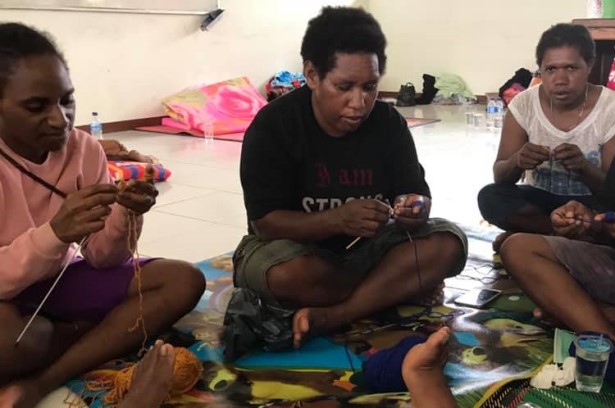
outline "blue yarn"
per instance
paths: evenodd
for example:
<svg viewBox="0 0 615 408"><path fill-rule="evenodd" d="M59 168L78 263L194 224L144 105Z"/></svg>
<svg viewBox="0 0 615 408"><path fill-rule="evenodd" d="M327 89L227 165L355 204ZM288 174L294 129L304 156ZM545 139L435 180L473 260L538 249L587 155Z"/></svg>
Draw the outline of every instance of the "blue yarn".
<svg viewBox="0 0 615 408"><path fill-rule="evenodd" d="M604 379L608 383L615 386L615 351L612 351L608 361ZM572 342L569 348L569 355L575 358L576 354L576 347L574 342ZM606 336L604 333L593 332L589 332L584 332L579 334L585 334L602 335Z"/></svg>
<svg viewBox="0 0 615 408"><path fill-rule="evenodd" d="M427 338L416 336L411 336L403 339L396 345L390 348L379 351L367 360L363 365L363 376L364 386L371 391L376 393L399 392L407 391L407 387L404 383L402 376L402 364L405 356L410 349L416 345L425 342Z"/></svg>

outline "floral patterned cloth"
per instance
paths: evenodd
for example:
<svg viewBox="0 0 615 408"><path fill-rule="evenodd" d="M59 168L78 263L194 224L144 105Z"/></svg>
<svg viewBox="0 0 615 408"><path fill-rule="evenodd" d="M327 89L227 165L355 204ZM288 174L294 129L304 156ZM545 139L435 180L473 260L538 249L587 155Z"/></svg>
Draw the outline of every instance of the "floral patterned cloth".
<svg viewBox="0 0 615 408"><path fill-rule="evenodd" d="M175 126L182 129L203 132L204 124L212 124L215 135L244 132L247 128L256 114L267 102L246 77L241 77L207 85L202 85L188 88L172 96L166 98L162 101L166 112L173 121L167 121L166 125Z"/></svg>

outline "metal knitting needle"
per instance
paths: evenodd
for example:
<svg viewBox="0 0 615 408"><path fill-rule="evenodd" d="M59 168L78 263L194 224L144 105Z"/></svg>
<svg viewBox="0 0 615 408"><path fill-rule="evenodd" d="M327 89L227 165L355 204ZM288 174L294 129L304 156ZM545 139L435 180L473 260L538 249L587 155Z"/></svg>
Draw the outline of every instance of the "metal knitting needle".
<svg viewBox="0 0 615 408"><path fill-rule="evenodd" d="M346 250L348 250L358 242L358 241L363 237L359 236L357 237L350 243L346 246Z"/></svg>
<svg viewBox="0 0 615 408"><path fill-rule="evenodd" d="M54 282L37 308L18 337L14 345L16 347L18 346L21 340L40 311L47 300L51 293L55 288L59 281L62 277L67 268L75 258L87 238L86 235L81 241L76 248L74 253L68 260L61 271L56 278Z"/></svg>
<svg viewBox="0 0 615 408"><path fill-rule="evenodd" d="M595 221L593 220L589 220L579 217L571 216L567 216L559 214L558 214L561 218L568 219L569 219L582 222L582 223L591 224Z"/></svg>
<svg viewBox="0 0 615 408"><path fill-rule="evenodd" d="M593 220L594 219L588 220L580 217L572 216L567 216L563 214L559 213L555 213L562 218L568 219L572 219L583 222L584 223L591 224L597 221ZM602 220L602 222L607 224L611 224L615 223L615 214L613 211L609 211L604 213L604 220Z"/></svg>
<svg viewBox="0 0 615 408"><path fill-rule="evenodd" d="M348 250L354 246L362 237L363 236L358 236L351 242L346 246L346 250ZM389 217L390 217L389 221L390 223L394 213L394 210L390 204L389 200L387 198L385 201L389 208Z"/></svg>

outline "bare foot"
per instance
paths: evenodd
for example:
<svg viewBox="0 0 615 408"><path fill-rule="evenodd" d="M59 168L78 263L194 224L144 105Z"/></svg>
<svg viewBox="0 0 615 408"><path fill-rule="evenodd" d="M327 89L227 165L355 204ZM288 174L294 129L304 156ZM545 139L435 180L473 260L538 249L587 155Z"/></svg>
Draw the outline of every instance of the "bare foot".
<svg viewBox="0 0 615 408"><path fill-rule="evenodd" d="M47 394L51 392L59 386L59 384L49 384L41 382L38 378L32 377L11 383L0 389L0 408L28 408L35 407ZM83 322L75 322L73 323L55 323L54 327L57 338L57 343L49 352L47 365L60 355L68 346L76 341L86 333L93 327L93 323Z"/></svg>
<svg viewBox="0 0 615 408"><path fill-rule="evenodd" d="M159 160L153 156L149 155L145 155L135 150L131 150L128 154L128 160L139 162L148 163L150 164L159 163Z"/></svg>
<svg viewBox="0 0 615 408"><path fill-rule="evenodd" d="M9 408L14 406L20 399L23 392L17 385L12 385L4 388L0 389L0 407L7 407Z"/></svg>
<svg viewBox="0 0 615 408"><path fill-rule="evenodd" d="M492 243L492 248L494 252L499 253L500 249L504 242L507 238L514 234L514 232L503 232L496 237Z"/></svg>
<svg viewBox="0 0 615 408"><path fill-rule="evenodd" d="M416 299L411 301L412 304L420 306L428 307L439 306L444 303L444 286L445 288L444 281L436 287L436 288L429 292Z"/></svg>
<svg viewBox="0 0 615 408"><path fill-rule="evenodd" d="M173 381L173 372L175 360L175 351L173 347L158 340L138 364L134 372L129 391L123 400L118 404L117 408L159 408L162 404L164 400L168 398Z"/></svg>
<svg viewBox="0 0 615 408"><path fill-rule="evenodd" d="M159 160L155 156L141 154L140 152L133 150L129 151L124 151L117 153L107 153L107 159L117 161L130 161L146 163L151 164L159 163Z"/></svg>
<svg viewBox="0 0 615 408"><path fill-rule="evenodd" d="M28 379L10 384L4 388L0 389L0 408L33 408L45 397L48 392L44 391L36 381L32 379Z"/></svg>
<svg viewBox="0 0 615 408"><path fill-rule="evenodd" d="M332 308L303 308L294 313L293 320L293 346L298 349L305 337L320 334L334 330L344 325L344 322L337 318Z"/></svg>

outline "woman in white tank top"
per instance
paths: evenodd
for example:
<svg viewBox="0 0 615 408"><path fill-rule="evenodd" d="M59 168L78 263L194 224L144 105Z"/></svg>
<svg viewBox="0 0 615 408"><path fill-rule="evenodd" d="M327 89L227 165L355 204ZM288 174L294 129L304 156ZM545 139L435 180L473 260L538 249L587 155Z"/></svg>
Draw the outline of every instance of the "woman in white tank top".
<svg viewBox="0 0 615 408"><path fill-rule="evenodd" d="M586 28L562 23L544 33L537 51L544 85L529 91L512 106L508 120L509 133L504 134L495 168L496 179L512 183L522 170L526 170L528 185L522 187L548 195L571 200L552 210L549 224L537 224L537 228L552 229L544 234L516 234L505 241L500 252L504 267L524 291L539 307L533 312L536 319L548 316L563 327L579 333L588 331L602 333L615 343L615 218L615 164L613 160L615 125L614 91L586 83L594 48L581 44L591 44ZM610 361L606 369L605 382L615 382L615 361ZM545 181L546 167L560 174L550 182ZM522 143L522 130L530 136ZM532 219L537 223L542 221L535 213Z"/></svg>
<svg viewBox="0 0 615 408"><path fill-rule="evenodd" d="M595 45L586 27L569 24L559 24L544 33L536 49L536 57L543 83L519 94L512 101L505 119L498 153L494 167L494 183L482 188L478 198L480 210L487 221L507 231L494 241L494 250L498 251L501 244L513 232L553 233L550 217L551 211L574 199L592 208L595 194L600 193L608 169L615 153L615 93L607 88L591 84L587 81L595 59Z"/></svg>

